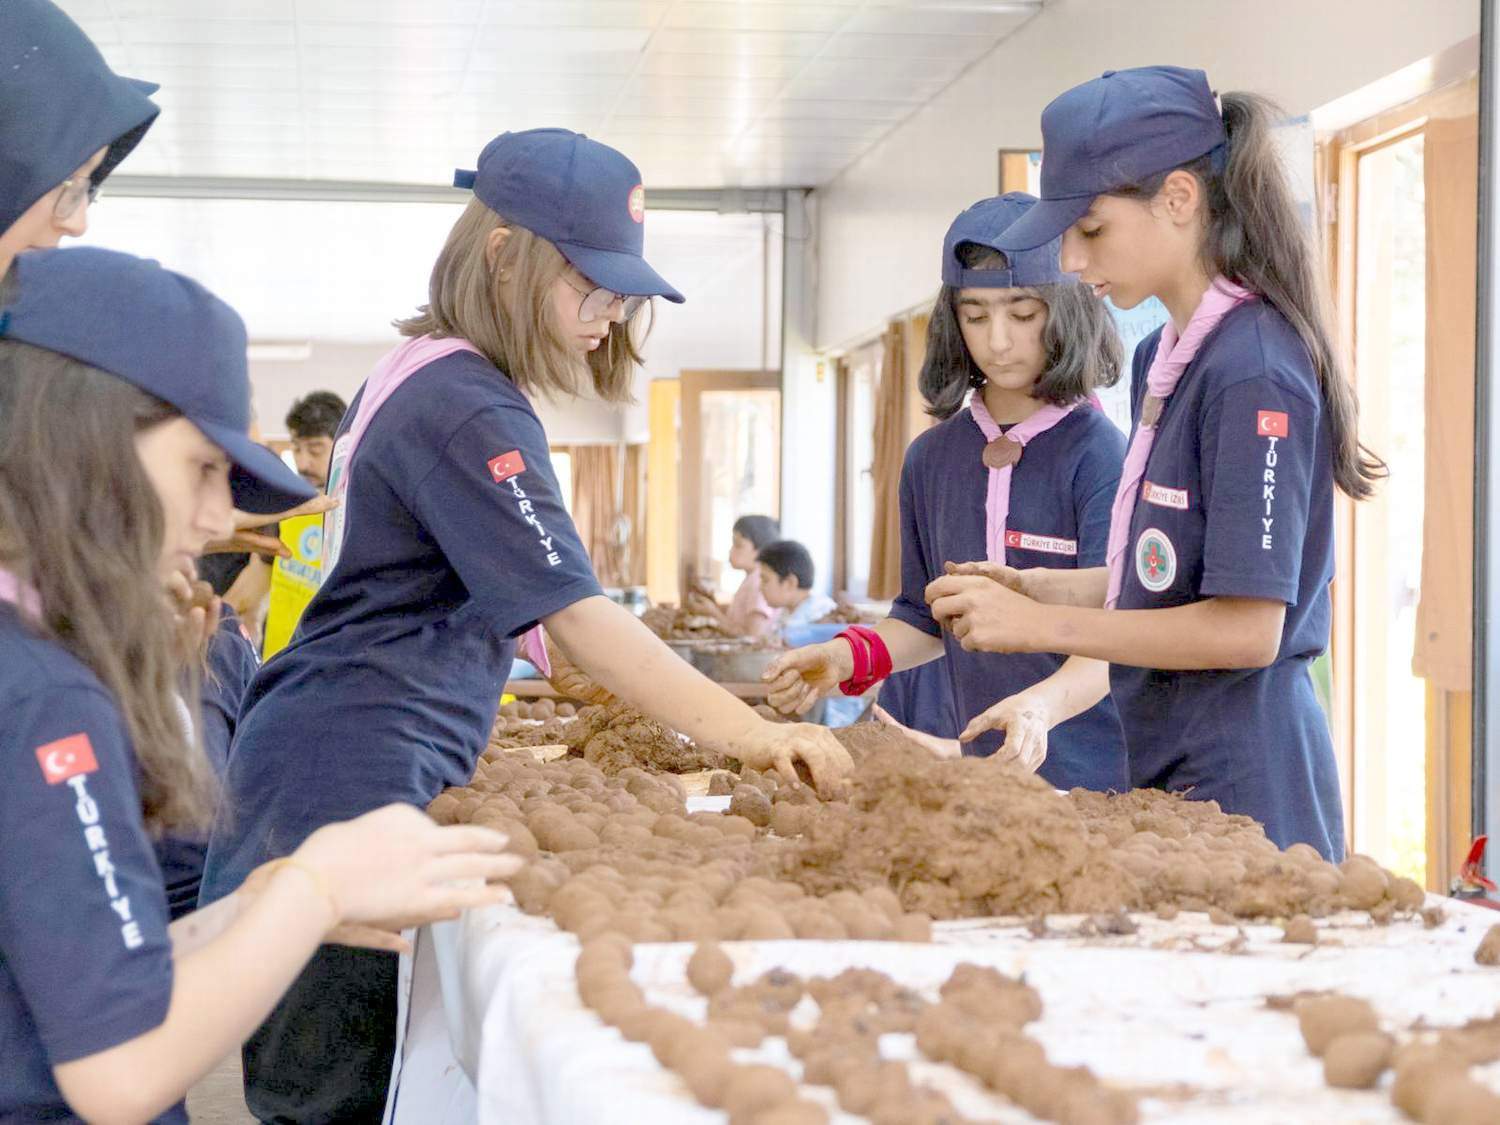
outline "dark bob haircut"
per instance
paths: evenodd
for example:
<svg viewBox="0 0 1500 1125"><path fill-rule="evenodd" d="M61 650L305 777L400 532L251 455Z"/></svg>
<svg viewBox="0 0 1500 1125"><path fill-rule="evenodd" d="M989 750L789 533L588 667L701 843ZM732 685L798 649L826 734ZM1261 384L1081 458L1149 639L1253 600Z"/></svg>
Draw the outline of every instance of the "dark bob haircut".
<svg viewBox="0 0 1500 1125"><path fill-rule="evenodd" d="M1121 375L1122 347L1115 325L1104 303L1080 282L1068 282L1025 289L1048 307L1043 339L1047 360L1032 395L1054 405L1064 405L1087 397L1099 388L1113 386ZM935 302L928 325L925 360L919 375L919 388L928 405L927 412L938 418L948 418L962 408L967 390L983 388L986 376L974 362L963 339L957 307L958 288L944 284ZM966 244L958 251L966 269L1007 268L1005 254L984 246Z"/></svg>

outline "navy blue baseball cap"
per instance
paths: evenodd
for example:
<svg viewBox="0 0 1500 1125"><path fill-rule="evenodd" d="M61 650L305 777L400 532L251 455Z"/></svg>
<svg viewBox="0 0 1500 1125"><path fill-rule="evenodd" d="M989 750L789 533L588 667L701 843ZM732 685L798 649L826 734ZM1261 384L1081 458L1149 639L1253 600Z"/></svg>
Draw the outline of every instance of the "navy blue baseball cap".
<svg viewBox="0 0 1500 1125"><path fill-rule="evenodd" d="M975 244L997 250L1000 236L1038 203L1037 198L1021 191L979 201L960 214L951 225L944 239L942 266L942 283L955 288L1019 288L1060 283L1071 278L1060 270L1060 238L1040 247L1017 251L1004 251L1009 263L1008 268L971 269L964 267L959 252L964 244Z"/></svg>
<svg viewBox="0 0 1500 1125"><path fill-rule="evenodd" d="M645 193L638 167L617 150L567 129L547 128L501 134L486 145L479 158L477 171L456 170L453 183L456 187L471 188L484 203L503 218L547 239L581 272L597 285L624 295L659 296L680 304L685 299L643 260Z"/></svg>
<svg viewBox="0 0 1500 1125"><path fill-rule="evenodd" d="M237 312L196 282L148 260L95 247L29 251L17 256L10 277L17 287L12 301L0 311L0 337L50 350L121 378L176 408L229 457L235 506L247 512L266 515L294 507L316 496L316 491L272 452L249 439L250 403L245 327Z"/></svg>
<svg viewBox="0 0 1500 1125"><path fill-rule="evenodd" d="M1028 250L1058 238L1087 212L1096 197L1165 172L1215 151L1228 139L1219 107L1203 70L1156 66L1108 72L1057 97L1042 112L1041 202L1004 234L997 245L1006 250Z"/></svg>
<svg viewBox="0 0 1500 1125"><path fill-rule="evenodd" d="M161 110L149 97L158 86L116 75L84 32L49 0L0 0L0 233L12 226L32 205L74 173L101 147L109 150L90 178L96 187L134 149Z"/></svg>

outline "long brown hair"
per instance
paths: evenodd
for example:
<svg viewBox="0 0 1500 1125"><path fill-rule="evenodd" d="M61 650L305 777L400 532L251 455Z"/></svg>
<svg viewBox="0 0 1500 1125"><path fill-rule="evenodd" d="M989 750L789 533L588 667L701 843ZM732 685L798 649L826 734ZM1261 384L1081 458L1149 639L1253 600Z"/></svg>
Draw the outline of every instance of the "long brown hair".
<svg viewBox="0 0 1500 1125"><path fill-rule="evenodd" d="M1342 358L1333 341L1331 300L1308 225L1299 215L1284 167L1273 143L1272 124L1283 116L1273 102L1254 94L1233 91L1220 96L1228 149L1221 165L1211 154L1182 166L1203 184L1208 213L1201 253L1203 267L1210 277L1220 275L1263 296L1293 326L1309 355L1318 381L1332 436L1334 478L1339 488L1356 500L1372 496L1375 482L1389 475L1386 464L1358 440L1358 399L1345 373ZM1170 171L1141 183L1109 192L1129 199L1154 199Z"/></svg>
<svg viewBox="0 0 1500 1125"><path fill-rule="evenodd" d="M1046 362L1032 393L1034 397L1061 407L1086 397L1099 388L1113 386L1121 375L1122 347L1116 327L1103 302L1079 281L1028 287L1026 291L1048 307L1042 339ZM942 286L928 322L925 356L917 384L927 404L927 413L943 420L961 409L968 389L982 389L986 378L973 359L964 340L957 310L958 287ZM970 269L1005 269L1009 263L1003 252L968 242L958 249L964 267Z"/></svg>
<svg viewBox="0 0 1500 1125"><path fill-rule="evenodd" d="M0 340L0 564L39 592L41 620L35 625L93 672L121 710L138 765L144 818L150 831L207 829L216 786L197 731L185 729L180 700L197 716L199 674L191 662L184 663L158 574L165 520L154 489L135 451L136 433L177 416L175 409L120 379L53 352L15 341Z"/></svg>
<svg viewBox="0 0 1500 1125"><path fill-rule="evenodd" d="M614 326L600 347L581 359L568 348L553 317L552 287L570 266L555 245L529 230L508 222L477 198L471 201L452 229L429 277L429 300L414 316L394 322L404 336L460 337L469 341L526 393L577 395L589 389L608 402L630 401L633 368L641 362L637 322ZM504 226L510 231L492 263L488 251L490 233Z"/></svg>

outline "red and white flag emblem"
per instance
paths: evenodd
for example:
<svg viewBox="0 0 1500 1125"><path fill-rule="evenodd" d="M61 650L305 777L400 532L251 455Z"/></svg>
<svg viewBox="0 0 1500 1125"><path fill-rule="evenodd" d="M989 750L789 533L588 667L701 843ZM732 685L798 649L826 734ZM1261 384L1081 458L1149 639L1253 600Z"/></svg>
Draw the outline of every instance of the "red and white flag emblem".
<svg viewBox="0 0 1500 1125"><path fill-rule="evenodd" d="M517 449L488 460L487 465L495 483L501 483L525 471L526 467L521 452Z"/></svg>
<svg viewBox="0 0 1500 1125"><path fill-rule="evenodd" d="M1289 437L1289 428L1288 413L1282 412L1260 410L1257 417L1257 436L1285 438Z"/></svg>
<svg viewBox="0 0 1500 1125"><path fill-rule="evenodd" d="M76 775L97 772L98 765L90 740L83 732L38 747L35 752L45 780L50 785L57 785Z"/></svg>

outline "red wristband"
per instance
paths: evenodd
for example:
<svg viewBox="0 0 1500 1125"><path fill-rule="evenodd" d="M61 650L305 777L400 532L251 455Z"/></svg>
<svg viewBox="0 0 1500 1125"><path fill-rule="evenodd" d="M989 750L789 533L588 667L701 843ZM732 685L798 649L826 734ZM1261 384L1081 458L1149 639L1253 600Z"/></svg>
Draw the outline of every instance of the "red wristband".
<svg viewBox="0 0 1500 1125"><path fill-rule="evenodd" d="M840 691L847 696L862 696L870 687L891 675L893 665L888 649L880 635L872 628L855 625L837 635L849 643L853 657L854 673L849 679L840 684Z"/></svg>

